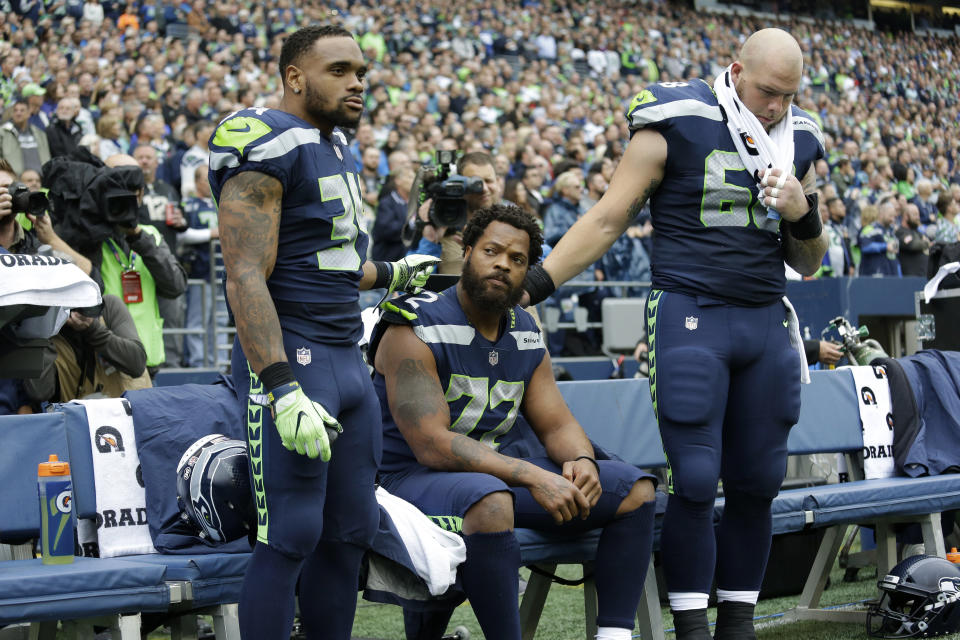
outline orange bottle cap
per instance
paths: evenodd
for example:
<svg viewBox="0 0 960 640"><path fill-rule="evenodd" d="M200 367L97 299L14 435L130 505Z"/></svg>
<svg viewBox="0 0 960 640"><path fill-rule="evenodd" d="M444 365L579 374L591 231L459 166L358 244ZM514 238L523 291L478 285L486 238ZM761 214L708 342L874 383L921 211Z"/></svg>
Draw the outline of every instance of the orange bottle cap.
<svg viewBox="0 0 960 640"><path fill-rule="evenodd" d="M69 475L70 471L70 467L69 462L59 460L57 454L50 454L48 462L38 463L38 476L44 477L55 476L62 476Z"/></svg>

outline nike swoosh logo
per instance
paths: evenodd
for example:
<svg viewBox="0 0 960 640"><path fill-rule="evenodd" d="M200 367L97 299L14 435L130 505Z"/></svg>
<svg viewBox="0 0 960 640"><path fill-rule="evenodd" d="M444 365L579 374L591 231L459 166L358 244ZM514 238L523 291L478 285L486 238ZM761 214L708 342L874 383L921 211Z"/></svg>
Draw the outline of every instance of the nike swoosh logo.
<svg viewBox="0 0 960 640"><path fill-rule="evenodd" d="M229 132L235 132L239 133L248 132L251 130L251 126L248 122L248 124L246 124L244 128L230 129L225 129Z"/></svg>
<svg viewBox="0 0 960 640"><path fill-rule="evenodd" d="M784 319L782 323L784 327L788 327L788 321Z"/></svg>
<svg viewBox="0 0 960 640"><path fill-rule="evenodd" d="M298 413L297 423L294 435L295 439L298 435L302 420L305 416L304 412L299 412L301 413Z"/></svg>

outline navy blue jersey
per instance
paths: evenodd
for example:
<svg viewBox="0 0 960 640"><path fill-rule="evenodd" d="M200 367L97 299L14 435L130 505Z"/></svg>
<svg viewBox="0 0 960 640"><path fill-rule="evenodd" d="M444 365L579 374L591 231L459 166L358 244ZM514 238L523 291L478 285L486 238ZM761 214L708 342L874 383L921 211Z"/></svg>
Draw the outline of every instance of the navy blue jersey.
<svg viewBox="0 0 960 640"><path fill-rule="evenodd" d="M742 163L711 87L701 80L654 84L637 95L628 107L627 116L631 132L646 128L658 131L667 140L668 150L663 180L650 199L653 225L652 288L704 296L740 305L755 306L770 304L785 294L784 256L781 243L778 220L768 219L766 207L758 200L756 182ZM803 110L792 106L795 148L793 173L802 179L814 162L824 155L822 135L816 123Z"/></svg>
<svg viewBox="0 0 960 640"><path fill-rule="evenodd" d="M394 313L386 313L375 329L371 341L369 361L373 363L380 338L390 324L409 324L434 355L438 373L451 413L451 430L464 434L495 449L523 436L519 431L512 432L520 410L526 386L546 353L540 331L530 315L518 306L508 312L499 340L492 344L469 323L459 303L455 287L438 294L426 291L391 301L396 305L417 315L411 322ZM384 435L381 471L390 472L402 469L416 462L415 456L399 431L390 413L383 375L375 372L374 385L381 405Z"/></svg>
<svg viewBox="0 0 960 640"><path fill-rule="evenodd" d="M214 199L219 202L223 185L233 176L243 171L255 171L275 177L283 186L282 207L276 263L267 284L285 329L294 331L313 341L331 344L356 343L362 331L358 302L358 284L362 275L362 264L367 253L368 237L359 224L358 217L362 210L360 182L344 136L336 129L329 139L317 129L294 115L278 110L255 108L241 110L225 118L216 129L210 141L211 156L209 178Z"/></svg>

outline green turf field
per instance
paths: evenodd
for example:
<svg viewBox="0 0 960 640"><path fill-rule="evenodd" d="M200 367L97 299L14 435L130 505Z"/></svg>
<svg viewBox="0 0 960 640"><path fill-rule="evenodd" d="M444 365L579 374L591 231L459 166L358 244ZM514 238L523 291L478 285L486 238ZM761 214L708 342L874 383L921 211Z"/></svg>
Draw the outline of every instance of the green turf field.
<svg viewBox="0 0 960 640"><path fill-rule="evenodd" d="M760 601L757 608L758 639L763 640L862 640L868 637L864 626L821 622L783 623L781 614L795 605L797 596ZM536 640L581 640L585 639L582 588L554 585L550 591L536 636ZM395 606L370 603L359 598L353 634L355 638L369 640L405 640L400 609ZM820 606L849 605L863 607L863 601L877 597L875 570L861 570L857 582L847 583L842 582L843 570L835 566L831 576L831 586L824 593ZM479 640L485 638L469 606L467 602L457 609L447 630L463 624L471 633L471 640ZM568 578L579 577L580 568L577 564L560 567L559 573ZM662 609L664 628L669 630L673 624L667 608ZM160 631L149 634L150 640L169 640L169 633ZM960 640L960 633L941 637L945 640ZM667 640L674 639L674 634L667 632ZM715 610L711 609L710 618L715 619ZM521 573L527 577L525 568Z"/></svg>
<svg viewBox="0 0 960 640"><path fill-rule="evenodd" d="M782 613L794 606L797 600L795 596L761 601L757 608L758 639L764 640L861 640L868 637L863 626L820 622L783 623L779 618ZM536 636L536 640L581 640L585 639L582 588L554 585L550 591ZM401 613L396 606L373 604L359 599L354 632L355 638L374 638L378 640L404 640ZM858 603L877 596L875 570L861 570L858 581L851 583L842 583L843 570L835 567L831 577L831 587L825 592L821 601L822 607ZM471 631L471 640L485 638L469 606L466 602L455 612L448 631L461 624ZM561 574L568 578L579 577L580 566L570 565L561 568ZM662 611L665 630L672 628L672 619L665 607ZM960 634L940 637L950 640L960 640ZM710 620L715 619L715 610L711 609ZM667 633L668 640L674 638L673 633Z"/></svg>

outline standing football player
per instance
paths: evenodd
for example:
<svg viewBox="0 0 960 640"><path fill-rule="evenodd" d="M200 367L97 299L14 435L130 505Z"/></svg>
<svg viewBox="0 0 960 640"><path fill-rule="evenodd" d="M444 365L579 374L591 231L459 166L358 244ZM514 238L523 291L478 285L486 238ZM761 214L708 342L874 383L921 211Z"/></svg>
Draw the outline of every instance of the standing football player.
<svg viewBox="0 0 960 640"><path fill-rule="evenodd" d="M358 289L418 290L435 259L412 255L399 263L365 263L368 238L357 222L362 209L360 180L341 127L357 127L363 111L365 60L351 33L336 26L308 26L286 37L278 62L285 92L279 109L244 109L224 118L212 136L209 180L218 206L228 300L235 315L238 340L233 349L232 368L236 388L246 402L248 446L258 514L257 542L245 577L239 605L241 633L244 640L279 640L289 638L294 616L294 591L300 576L301 619L308 638L349 638L354 615L360 561L379 524L373 485L381 451L379 406L357 343L361 329Z"/></svg>
<svg viewBox="0 0 960 640"><path fill-rule="evenodd" d="M647 305L651 394L672 472L672 487L661 535L664 570L678 640L708 640L707 601L716 565L719 607L715 639L755 639L752 618L771 543L770 505L785 475L787 433L799 417L801 380L806 370L795 314L785 297L784 261L801 274L814 274L826 250L815 193L813 163L824 154L822 135L811 117L791 103L802 82L802 51L790 33L768 28L749 36L735 61L710 85L700 80L656 84L636 95L627 112L632 139L604 197L564 235L542 267L531 268L526 287L534 304L599 258L631 223L649 198L654 229L652 283ZM719 478L723 479L726 506L715 539L713 509Z"/></svg>

